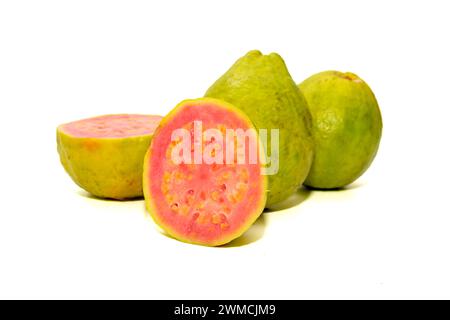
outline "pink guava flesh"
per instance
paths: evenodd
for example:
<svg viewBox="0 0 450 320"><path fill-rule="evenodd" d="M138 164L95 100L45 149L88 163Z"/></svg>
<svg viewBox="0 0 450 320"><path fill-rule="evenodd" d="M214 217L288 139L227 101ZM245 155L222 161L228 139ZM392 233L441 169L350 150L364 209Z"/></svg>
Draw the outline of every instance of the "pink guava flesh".
<svg viewBox="0 0 450 320"><path fill-rule="evenodd" d="M81 120L62 125L61 128L66 134L79 138L120 138L153 134L162 118L161 116L125 114L118 115L107 115Z"/></svg>
<svg viewBox="0 0 450 320"><path fill-rule="evenodd" d="M218 142L214 138L197 140L194 135L194 121L202 123L203 132L208 129L216 129L224 134L227 129L253 129L253 125L245 115L230 105L218 100L210 99L200 99L183 102L163 120L153 139L144 164L144 193L146 197L148 209L157 223L173 237L186 242L212 246L226 243L237 237L249 228L263 210L266 199L266 177L261 174L261 164L259 158L255 164L234 162L221 164L204 162L200 164L186 163L175 164L172 158L172 152L178 143L172 139L172 133L177 129L183 128L190 132L191 141L202 144L204 151L208 145ZM194 145L192 144L190 159L194 160ZM245 149L248 160L250 142ZM216 147L208 150L218 150L222 148L218 143Z"/></svg>

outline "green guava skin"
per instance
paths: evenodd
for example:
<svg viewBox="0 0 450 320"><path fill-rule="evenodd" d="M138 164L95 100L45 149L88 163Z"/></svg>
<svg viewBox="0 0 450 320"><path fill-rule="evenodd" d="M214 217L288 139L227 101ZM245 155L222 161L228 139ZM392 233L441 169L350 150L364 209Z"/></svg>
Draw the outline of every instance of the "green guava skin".
<svg viewBox="0 0 450 320"><path fill-rule="evenodd" d="M151 136L147 135L121 138L82 138L70 136L58 128L57 133L57 148L62 165L76 184L96 197L122 200L135 198L143 196L142 180L144 158L151 141Z"/></svg>
<svg viewBox="0 0 450 320"><path fill-rule="evenodd" d="M299 84L300 90L306 98L313 120L313 134L315 145L315 155L310 172L304 184L309 187L320 189L333 189L343 187L353 182L365 172L371 164L377 153L382 133L382 118L376 98L368 85L354 73L344 73L336 71L326 71L314 75Z"/></svg>
<svg viewBox="0 0 450 320"><path fill-rule="evenodd" d="M245 112L252 121L257 129L268 129L268 150L270 150L270 129L279 129L280 144L279 149L279 170L277 174L268 176L269 186L266 208L290 197L302 185L311 167L313 155L313 143L311 131L311 117L304 98L289 73L283 60L276 52L265 56L259 51L255 50L248 53L240 59L206 91L205 96L227 101Z"/></svg>

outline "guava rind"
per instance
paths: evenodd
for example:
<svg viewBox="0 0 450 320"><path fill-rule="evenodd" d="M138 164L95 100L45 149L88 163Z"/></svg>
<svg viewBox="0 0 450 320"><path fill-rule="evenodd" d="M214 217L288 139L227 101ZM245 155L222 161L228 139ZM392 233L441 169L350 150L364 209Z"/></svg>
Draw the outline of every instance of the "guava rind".
<svg viewBox="0 0 450 320"><path fill-rule="evenodd" d="M314 149L311 132L311 117L304 98L291 77L282 58L276 53L265 55L255 50L249 52L239 60L207 90L205 96L224 100L243 110L249 117L258 129L268 129L268 146L271 146L270 129L279 129L280 138L279 155L279 170L277 174L269 176L269 191L266 206L269 207L285 199L294 193L303 183L310 169Z"/></svg>
<svg viewBox="0 0 450 320"><path fill-rule="evenodd" d="M107 198L121 200L129 199L143 196L142 183L143 161L147 150L151 141L152 134L148 134L136 136L131 136L120 138L111 138L99 137L95 138L85 137L77 137L67 133L63 125L58 127L57 132L57 148L63 167L75 183L83 189L95 196L101 198Z"/></svg>
<svg viewBox="0 0 450 320"><path fill-rule="evenodd" d="M183 108L188 108L191 106L200 106L204 104L213 104L220 107L244 120L250 128L254 127L251 121L242 111L228 103L220 100L208 98L201 98L192 100L185 100L180 103L165 117L164 117L155 133L154 137L145 157L144 164L143 185L146 208L157 225L169 235L174 238L180 241L192 244L207 246L218 246L226 244L242 235L246 231L247 231L260 215L264 209L267 197L267 177L260 174L260 184L258 188L260 196L256 201L247 201L253 208L247 212L241 212L243 215L240 224L231 233L217 234L212 231L210 239L204 240L180 231L176 227L164 222L160 211L165 209L157 205L159 195L152 192L152 188L155 183L160 190L161 186L155 176L161 171L152 169L152 165L153 157L156 157L156 162L160 162L157 155L160 152L156 151L160 146L156 145L159 141L159 136L166 126L170 126L172 121ZM197 189L198 185L192 184L189 188ZM217 178L210 175L209 180ZM204 106L199 110L206 110ZM216 119L220 123L222 119ZM198 108L195 112L199 112ZM210 113L207 117L211 117Z"/></svg>
<svg viewBox="0 0 450 320"><path fill-rule="evenodd" d="M308 103L313 121L313 134L315 145L315 156L311 170L305 182L306 186L321 189L331 189L343 187L353 182L365 172L371 164L376 155L381 138L382 130L382 122L381 113L376 98L369 86L355 74L335 71L326 71L314 75L302 82L299 86Z"/></svg>

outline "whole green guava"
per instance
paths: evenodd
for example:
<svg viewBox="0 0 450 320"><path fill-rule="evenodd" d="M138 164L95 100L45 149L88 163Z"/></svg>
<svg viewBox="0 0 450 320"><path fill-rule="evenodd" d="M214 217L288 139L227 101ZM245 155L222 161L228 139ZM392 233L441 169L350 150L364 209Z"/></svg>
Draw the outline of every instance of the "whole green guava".
<svg viewBox="0 0 450 320"><path fill-rule="evenodd" d="M219 99L229 102L246 113L258 130L263 129L268 130L267 149L271 161L278 161L278 171L274 174L268 174L269 186L266 208L285 199L294 193L303 183L311 167L313 152L313 144L311 132L311 116L308 110L305 99L298 89L280 55L273 53L264 56L260 51L254 50L237 60L234 65L213 84L207 91L205 96ZM279 130L279 144L277 150L272 151L271 129Z"/></svg>
<svg viewBox="0 0 450 320"><path fill-rule="evenodd" d="M313 136L315 144L315 155L311 169L304 185L320 189L330 189L343 187L353 182L365 172L373 161L378 149L382 132L382 120L380 110L376 99L371 89L363 80L353 73L344 73L336 71L326 71L314 75L302 82L299 87L307 101L313 122Z"/></svg>

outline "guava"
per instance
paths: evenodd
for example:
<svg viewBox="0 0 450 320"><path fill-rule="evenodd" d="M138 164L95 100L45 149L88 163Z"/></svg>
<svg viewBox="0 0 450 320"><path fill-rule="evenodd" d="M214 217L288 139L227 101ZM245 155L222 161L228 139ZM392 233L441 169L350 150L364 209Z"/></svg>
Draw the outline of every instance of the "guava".
<svg viewBox="0 0 450 320"><path fill-rule="evenodd" d="M268 141L267 154L270 161L278 160L279 166L277 173L268 175L269 183L269 191L266 206L268 207L285 199L294 193L303 183L310 169L313 155L313 144L311 132L311 117L304 98L291 77L283 60L278 54L274 53L267 55L255 50L251 51L241 58L207 90L206 96L227 101L245 112L254 124L257 129L268 129ZM279 129L279 145L275 153L271 155L272 138L271 129Z"/></svg>
<svg viewBox="0 0 450 320"><path fill-rule="evenodd" d="M184 242L208 246L216 246L225 244L240 236L252 225L262 212L266 203L267 177L262 174L263 165L260 156L250 161L251 140L260 149L260 141L251 120L239 109L226 102L214 99L203 98L195 100L185 100L175 107L161 122L155 133L145 159L143 181L146 208L156 223L172 237ZM231 144L225 143L224 136L240 129L255 133L248 136L249 142L240 150L234 138ZM248 161L238 161L239 149ZM232 154L226 159L225 154Z"/></svg>
<svg viewBox="0 0 450 320"><path fill-rule="evenodd" d="M315 155L311 170L305 182L306 186L322 189L331 189L343 187L353 182L365 172L371 164L377 153L382 133L382 119L379 107L375 96L370 88L363 80L353 73L344 73L336 71L326 71L314 75L307 79L298 86L306 99L313 119L313 136L315 144Z"/></svg>
<svg viewBox="0 0 450 320"><path fill-rule="evenodd" d="M158 116L121 114L119 115L106 115L77 121L61 125L57 129L57 147L62 165L76 184L96 197L116 199L120 200L143 196L142 183L143 161L151 140L152 136L162 117Z"/></svg>

